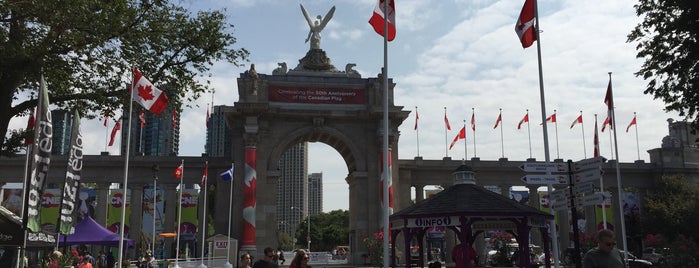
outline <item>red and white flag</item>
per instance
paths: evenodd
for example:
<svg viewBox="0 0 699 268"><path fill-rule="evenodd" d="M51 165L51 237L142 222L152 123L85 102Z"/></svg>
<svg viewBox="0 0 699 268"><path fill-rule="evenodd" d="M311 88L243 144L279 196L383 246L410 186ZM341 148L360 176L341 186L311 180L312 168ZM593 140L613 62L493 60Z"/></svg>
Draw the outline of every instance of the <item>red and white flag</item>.
<svg viewBox="0 0 699 268"><path fill-rule="evenodd" d="M494 129L497 128L502 121L502 116L501 111L500 113L496 120L494 127L493 127Z"/></svg>
<svg viewBox="0 0 699 268"><path fill-rule="evenodd" d="M141 129L142 128L145 126L146 122L145 118L145 114L142 110L139 115L140 125Z"/></svg>
<svg viewBox="0 0 699 268"><path fill-rule="evenodd" d="M117 133L121 128L120 119L115 125L112 131L110 136L110 140L108 144L108 146L113 146L115 139L115 137Z"/></svg>
<svg viewBox="0 0 699 268"><path fill-rule="evenodd" d="M582 114L578 116L572 123L570 127L571 130L576 124L581 123L582 125L583 121Z"/></svg>
<svg viewBox="0 0 699 268"><path fill-rule="evenodd" d="M205 165L205 167L201 182L200 183L201 186L204 186L206 184L208 177L208 160Z"/></svg>
<svg viewBox="0 0 699 268"><path fill-rule="evenodd" d="M611 119L612 117L614 105L613 101L612 90L611 75L610 77L605 97L604 102L607 106L608 110L608 118ZM613 129L612 122L611 120L609 124L610 125L610 129Z"/></svg>
<svg viewBox="0 0 699 268"><path fill-rule="evenodd" d="M445 125L447 130L451 130L451 128L449 122L449 121L446 114L446 110L445 109L444 119Z"/></svg>
<svg viewBox="0 0 699 268"><path fill-rule="evenodd" d="M132 92L132 100L138 103L151 112L160 115L167 105L169 101L167 96L164 92L157 88L149 81L145 78L137 68L134 68L134 78Z"/></svg>
<svg viewBox="0 0 699 268"><path fill-rule="evenodd" d="M632 120L628 126L627 127L626 132L628 133L629 130L631 126L636 125L637 123L636 118L635 114Z"/></svg>
<svg viewBox="0 0 699 268"><path fill-rule="evenodd" d="M476 127L475 126L475 111L473 111L471 119L471 127L474 132L475 132Z"/></svg>
<svg viewBox="0 0 699 268"><path fill-rule="evenodd" d="M612 126L611 128L611 121L609 117L607 117L603 123L603 125L601 129L601 132L605 132L604 131L607 125L609 125L611 130Z"/></svg>
<svg viewBox="0 0 699 268"><path fill-rule="evenodd" d="M529 122L528 113L528 111L526 115L522 118L523 119L519 121L517 128L519 131L521 128L522 124L526 122L527 123Z"/></svg>
<svg viewBox="0 0 699 268"><path fill-rule="evenodd" d="M386 37L388 41L393 41L396 35L395 18L395 6L393 0L378 0L378 2L369 21L369 23L378 34ZM387 37L384 33L384 15L388 13L387 20L388 34ZM388 10L384 10L384 1L388 1Z"/></svg>
<svg viewBox="0 0 699 268"><path fill-rule="evenodd" d="M35 113L33 108L28 119L27 126L25 129L25 131L33 130L35 127ZM27 135L24 142L25 145L29 145L34 143L34 136L33 134L31 135Z"/></svg>
<svg viewBox="0 0 699 268"><path fill-rule="evenodd" d="M180 164L175 170L173 174L176 179L182 179L183 173L183 164Z"/></svg>
<svg viewBox="0 0 699 268"><path fill-rule="evenodd" d="M535 40L537 40L537 36L535 24L535 0L526 0L523 6L515 26L515 30L519 38L523 48L526 48L532 45Z"/></svg>
<svg viewBox="0 0 699 268"><path fill-rule="evenodd" d="M465 126L464 126L457 135L456 135L449 148L451 150L452 148L459 139L465 139L466 135L465 128Z"/></svg>
<svg viewBox="0 0 699 268"><path fill-rule="evenodd" d="M555 123L557 122L556 117L556 113L554 112L555 113L545 119L545 122ZM540 124L540 125L544 125L542 124L544 123Z"/></svg>
<svg viewBox="0 0 699 268"><path fill-rule="evenodd" d="M593 157L597 157L600 156L599 142L598 131L597 121L595 120L594 136L593 143L594 144Z"/></svg>
<svg viewBox="0 0 699 268"><path fill-rule="evenodd" d="M414 129L415 130L419 129L418 128L418 125L419 115L417 110L416 110Z"/></svg>
<svg viewBox="0 0 699 268"><path fill-rule="evenodd" d="M104 117L103 124L106 128L107 126L109 115L109 111L110 113L109 109L108 109L104 111Z"/></svg>

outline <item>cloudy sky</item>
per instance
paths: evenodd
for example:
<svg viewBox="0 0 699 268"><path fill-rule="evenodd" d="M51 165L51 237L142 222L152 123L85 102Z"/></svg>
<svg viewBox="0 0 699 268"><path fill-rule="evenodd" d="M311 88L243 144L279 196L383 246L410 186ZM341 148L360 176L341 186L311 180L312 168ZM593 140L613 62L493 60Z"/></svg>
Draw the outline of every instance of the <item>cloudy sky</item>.
<svg viewBox="0 0 699 268"><path fill-rule="evenodd" d="M419 154L425 159L440 159L446 155L446 148L475 109L476 133L467 130L468 158L473 157L475 136L477 156L484 160L495 160L503 156L511 160L524 160L530 156L527 128L517 131L517 124L529 109L532 148L531 155L542 162L544 156L536 45L541 46L547 117L557 110L558 125L549 124L550 157L577 160L591 156L595 113L601 125L607 111L603 102L611 71L617 116L620 161L627 163L639 159L648 160L647 150L659 147L662 139L667 133L667 118L681 119L677 114L664 112L663 103L643 94L645 82L634 75L643 62L636 58L635 44L626 43L627 35L640 20L635 14L632 1L586 0L543 0L539 2L541 41L526 50L521 46L513 29L524 0L403 0L396 3L397 38L388 45L388 70L395 83L395 103L412 113L400 128L399 159L411 159ZM243 68L224 63L215 63L211 80L215 89L215 105L232 105L238 100L236 78L254 62L258 73L271 74L279 61L294 67L310 47L304 42L309 29L298 4L302 3L311 15L325 15L333 5L337 8L331 21L323 31L321 45L336 67L341 69L348 63L357 63L355 68L364 78L377 76L383 64L383 41L367 23L377 2L372 0L312 0L290 1L266 0L183 0L182 5L192 9L225 9L238 41L236 47L243 47L250 51L250 60ZM347 170L337 152L323 144L311 144L309 172L324 172L325 190L324 211L348 208L348 188L344 180ZM195 156L204 152L205 134L204 121L206 105L212 99L208 96L198 100L199 107L183 111L180 155ZM105 131L98 120L82 122L87 151L96 154L104 149ZM611 158L609 131L600 138L603 157ZM448 155L454 159L464 159L464 141L460 140ZM638 148L635 127L625 132L634 112L638 113ZM444 106L452 128L445 137ZM16 118L10 127L23 128L27 119ZM583 124L568 128L582 110ZM420 116L418 132L413 130L416 106ZM502 129L492 129L502 108ZM584 152L583 129L586 147ZM109 150L118 153L116 147Z"/></svg>

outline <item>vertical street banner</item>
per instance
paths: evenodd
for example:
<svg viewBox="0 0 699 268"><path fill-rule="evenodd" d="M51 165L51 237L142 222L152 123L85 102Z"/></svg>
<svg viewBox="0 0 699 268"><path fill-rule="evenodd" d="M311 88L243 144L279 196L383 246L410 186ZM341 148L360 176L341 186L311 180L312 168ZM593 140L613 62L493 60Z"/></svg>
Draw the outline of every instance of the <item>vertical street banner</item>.
<svg viewBox="0 0 699 268"><path fill-rule="evenodd" d="M128 191L125 197L123 189L112 189L110 191L108 209L107 214L107 229L115 233L119 233L119 229L121 221L122 206L124 205L127 206L125 218L124 231L124 235L128 234L129 229L128 226L130 221L130 217L131 211L128 207L130 206L130 191Z"/></svg>
<svg viewBox="0 0 699 268"><path fill-rule="evenodd" d="M153 186L152 184L145 187L143 193L143 214L142 219L143 221L141 233L141 237L145 237L149 245L152 244L153 239L153 228L155 227L156 240L158 234L163 232L162 222L164 209L164 201L163 199L164 193L163 189L158 189L155 193L155 197L153 191ZM154 201L155 203L155 213L154 210Z"/></svg>
<svg viewBox="0 0 699 268"><path fill-rule="evenodd" d="M614 230L614 215L612 206L611 202L611 198L605 198L604 203L604 207L600 204L594 205L595 211L597 227L597 230L601 230L604 229L604 223L603 219L604 219L603 213L606 214L606 221L607 219L606 229Z"/></svg>
<svg viewBox="0 0 699 268"><path fill-rule="evenodd" d="M182 193L181 206L182 206L181 211L182 215L181 216L180 231L181 235L186 236L193 236L197 233L198 221L198 217L197 213L198 207L198 190L194 189L184 189L184 192Z"/></svg>
<svg viewBox="0 0 699 268"><path fill-rule="evenodd" d="M538 192L539 202L539 210L542 211L546 213L551 213L550 208L552 204L552 200L550 199L548 194L545 192ZM560 213L554 213L554 223L555 221L557 226L558 222L558 214ZM545 222L550 229L549 222L549 221ZM558 230L558 228L555 229Z"/></svg>
<svg viewBox="0 0 699 268"><path fill-rule="evenodd" d="M27 204L24 222L27 228L33 232L39 232L41 229L40 201L43 194L47 175L49 170L52 145L52 134L53 130L52 125L51 114L49 108L48 92L42 74L40 82L39 97L34 137L35 143L33 151L33 156L32 167L28 184L25 204Z"/></svg>
<svg viewBox="0 0 699 268"><path fill-rule="evenodd" d="M256 160L257 156L255 147L247 147L245 150L245 171L243 185L243 223L241 243L242 246L251 246L255 245L256 228L255 223L256 195ZM232 199L232 192L231 197Z"/></svg>
<svg viewBox="0 0 699 268"><path fill-rule="evenodd" d="M61 190L55 188L53 189L45 189L42 197L40 213L40 220L41 227L40 227L43 231L54 232L56 227L57 220L59 215L59 210L61 195Z"/></svg>
<svg viewBox="0 0 699 268"><path fill-rule="evenodd" d="M59 233L67 235L74 233L74 226L76 225L78 208L77 207L78 195L80 187L81 173L83 161L83 150L82 137L80 129L80 115L76 112L74 113L70 141L70 149L67 164L66 176L64 184L61 204L60 209Z"/></svg>

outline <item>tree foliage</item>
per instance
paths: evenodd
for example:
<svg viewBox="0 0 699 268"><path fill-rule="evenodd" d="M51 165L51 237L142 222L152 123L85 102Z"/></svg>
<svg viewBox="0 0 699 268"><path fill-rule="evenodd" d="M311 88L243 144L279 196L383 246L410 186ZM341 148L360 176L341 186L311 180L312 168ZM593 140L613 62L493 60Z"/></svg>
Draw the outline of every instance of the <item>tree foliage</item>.
<svg viewBox="0 0 699 268"><path fill-rule="evenodd" d="M225 61L237 66L248 58L247 50L233 47L237 41L232 32L233 28L222 11L200 11L195 14L166 0L55 0L49 1L27 0L0 0L0 133L7 135L11 117L25 115L36 105L36 98L31 95L37 90L40 74L45 75L50 95L51 105L58 109L77 110L87 118L93 118L107 109L112 111L119 110L127 101L129 93L126 89L131 82L132 68L137 66L151 81L168 92L172 105L178 109L184 104L191 102L210 89L207 77L214 62ZM3 140L3 153L14 152L13 145ZM14 133L11 137L15 139L22 134Z"/></svg>
<svg viewBox="0 0 699 268"><path fill-rule="evenodd" d="M671 240L673 240L681 234L685 235L692 239L696 242L699 237L699 229L693 227L699 219L699 185L687 182L683 176L677 175L672 176L663 176L654 191L650 192L645 199L645 208L642 214L644 232L647 234L661 234Z"/></svg>
<svg viewBox="0 0 699 268"><path fill-rule="evenodd" d="M334 210L328 213L323 213L311 216L311 249L314 251L330 251L337 246L349 244L349 211L345 210ZM308 222L307 220L299 225L299 228L296 232L297 244L305 249L307 240L306 239L308 232Z"/></svg>
<svg viewBox="0 0 699 268"><path fill-rule="evenodd" d="M637 42L637 57L645 60L640 70L634 74L649 81L644 93L653 95L654 99L662 99L666 104L666 110L679 112L680 115L690 118L694 117L692 126L695 131L699 126L698 116L699 100L699 7L695 0L639 0L635 7L638 15L644 19L628 36L628 42Z"/></svg>

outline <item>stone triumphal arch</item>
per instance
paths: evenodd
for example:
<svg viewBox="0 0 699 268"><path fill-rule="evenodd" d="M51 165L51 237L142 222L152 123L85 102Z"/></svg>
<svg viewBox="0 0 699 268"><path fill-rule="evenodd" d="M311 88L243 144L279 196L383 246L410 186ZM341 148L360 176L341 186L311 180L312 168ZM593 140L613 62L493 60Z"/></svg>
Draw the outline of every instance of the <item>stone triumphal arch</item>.
<svg viewBox="0 0 699 268"><path fill-rule="evenodd" d="M383 100L382 77L363 78L353 68L355 64L347 64L344 71L336 70L323 50L311 48L294 69L287 69L286 63L280 63L271 75L257 73L253 65L238 78L239 101L225 111L227 123L232 132L234 170L233 215L243 215L242 219L233 216L233 236L240 238L241 250L260 253L264 247L277 245L276 236L276 195L285 193L277 193L277 183L280 178L278 163L284 152L292 146L301 142L322 142L334 148L343 158L348 171L345 181L349 184L350 247L359 250L362 239L381 228L380 178L382 138ZM392 151L392 162L397 163L399 126L409 113L393 103L393 84L389 79L389 146ZM224 217L216 217L217 228L225 229L227 224ZM398 167L393 165L393 183L399 183ZM352 261L358 263L360 256L359 252L354 252ZM396 196L402 195L396 190Z"/></svg>

